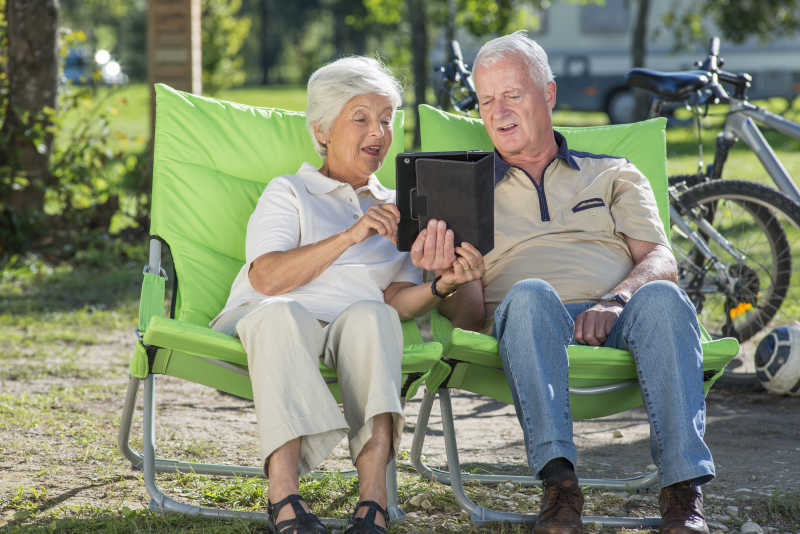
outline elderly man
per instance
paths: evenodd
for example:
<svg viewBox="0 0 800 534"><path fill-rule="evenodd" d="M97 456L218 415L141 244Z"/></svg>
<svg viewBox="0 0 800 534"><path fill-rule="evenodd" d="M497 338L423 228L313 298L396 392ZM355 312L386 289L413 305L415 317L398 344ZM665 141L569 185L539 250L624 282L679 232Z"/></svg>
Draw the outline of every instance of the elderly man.
<svg viewBox="0 0 800 534"><path fill-rule="evenodd" d="M669 247L649 182L627 159L570 150L563 136L552 129L551 112L556 102L556 88L545 51L521 31L486 42L475 59L474 74L481 116L497 151L495 175L495 247L485 258L484 296L489 330L494 332L523 432L530 469L544 481L544 496L534 533L580 533L583 498L574 470L576 455L569 402L567 345L574 343L621 348L633 354L651 428L651 452L658 469L662 487L659 500L662 517L661 532L707 532L699 486L715 477L712 455L703 440L705 421L700 331L694 307L676 283L676 263ZM464 291L457 298L464 307L475 291Z"/></svg>

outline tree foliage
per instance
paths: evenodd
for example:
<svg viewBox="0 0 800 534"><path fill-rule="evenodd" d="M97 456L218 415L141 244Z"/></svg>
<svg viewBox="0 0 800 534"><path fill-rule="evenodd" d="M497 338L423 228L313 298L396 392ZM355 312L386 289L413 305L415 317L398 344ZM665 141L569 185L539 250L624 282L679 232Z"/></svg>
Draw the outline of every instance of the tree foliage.
<svg viewBox="0 0 800 534"><path fill-rule="evenodd" d="M202 49L203 83L204 90L211 93L218 90L243 84L246 78L243 66L244 60L240 55L240 51L251 28L251 19L237 16L242 5L242 0L202 0Z"/></svg>
<svg viewBox="0 0 800 534"><path fill-rule="evenodd" d="M745 1L741 0L705 0L701 2L682 2L667 14L664 21L666 26L674 32L678 46L682 47L694 42L705 42L711 35L710 22L714 24L721 31L724 38L739 44L752 36L756 36L764 42L800 31L800 0Z"/></svg>

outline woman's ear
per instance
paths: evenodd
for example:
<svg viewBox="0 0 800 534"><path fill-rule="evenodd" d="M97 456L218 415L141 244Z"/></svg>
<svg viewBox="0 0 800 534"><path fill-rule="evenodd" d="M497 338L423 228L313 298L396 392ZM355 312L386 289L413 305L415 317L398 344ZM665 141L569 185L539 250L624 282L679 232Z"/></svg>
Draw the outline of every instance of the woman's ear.
<svg viewBox="0 0 800 534"><path fill-rule="evenodd" d="M328 143L329 139L327 134L322 131L318 123L314 123L313 128L314 134L317 141L321 146L326 147Z"/></svg>

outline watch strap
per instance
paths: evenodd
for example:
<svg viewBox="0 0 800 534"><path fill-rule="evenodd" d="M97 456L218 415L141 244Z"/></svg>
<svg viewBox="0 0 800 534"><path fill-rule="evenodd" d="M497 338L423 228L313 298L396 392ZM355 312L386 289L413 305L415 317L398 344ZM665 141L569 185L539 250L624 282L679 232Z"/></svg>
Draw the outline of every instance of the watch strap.
<svg viewBox="0 0 800 534"><path fill-rule="evenodd" d="M436 284L442 277L442 275L438 275L433 281L431 285L431 291L433 295L441 299L445 299L451 296L456 292L457 288L455 288L444 294L440 293L436 288Z"/></svg>
<svg viewBox="0 0 800 534"><path fill-rule="evenodd" d="M600 297L599 302L615 302L619 304L623 307L627 304L627 299L618 293L608 293Z"/></svg>

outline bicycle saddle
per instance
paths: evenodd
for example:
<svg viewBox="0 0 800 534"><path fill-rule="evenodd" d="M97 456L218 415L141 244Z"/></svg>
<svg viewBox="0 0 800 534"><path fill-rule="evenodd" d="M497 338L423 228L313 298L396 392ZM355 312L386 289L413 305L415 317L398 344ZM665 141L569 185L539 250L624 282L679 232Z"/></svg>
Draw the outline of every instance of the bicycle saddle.
<svg viewBox="0 0 800 534"><path fill-rule="evenodd" d="M627 73L626 79L629 86L641 88L666 99L672 99L679 100L688 97L692 92L705 86L710 82L709 72L701 71L664 72L641 68L634 68Z"/></svg>

